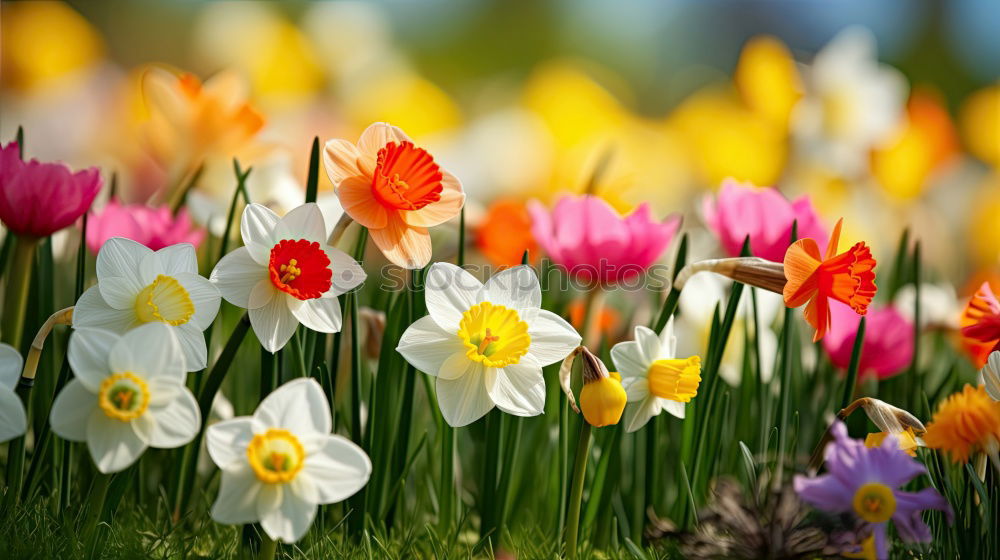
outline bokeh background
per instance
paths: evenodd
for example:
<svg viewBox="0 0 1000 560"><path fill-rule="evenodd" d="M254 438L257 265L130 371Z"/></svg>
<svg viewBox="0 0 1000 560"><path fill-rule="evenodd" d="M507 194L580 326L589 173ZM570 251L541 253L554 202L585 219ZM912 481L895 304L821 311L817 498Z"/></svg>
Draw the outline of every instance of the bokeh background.
<svg viewBox="0 0 1000 560"><path fill-rule="evenodd" d="M234 187L230 158L252 167L251 198L285 208L299 204L312 137L355 139L368 123L383 119L404 128L460 178L471 196L467 214L485 258L500 262L519 258L519 247L491 246L489 240L525 232L523 201L591 188L624 212L647 200L660 216L679 211L696 230L702 199L728 177L781 189L789 198L808 193L828 224L844 215L846 239L866 238L879 254L890 256L902 230L911 227L938 276L959 287L996 269L1000 252L1000 108L1000 11L993 0L689 1L514 0L339 2L110 1L3 2L0 135L7 140L23 125L29 157L62 160L75 167L97 165L116 178L114 195L126 202L161 203L183 178L171 167L189 139L181 138L165 156L150 139L156 111L142 82L152 67L193 74L206 85L221 75L236 84L230 91L265 119L260 132L206 156L204 172L187 202L196 223L219 231ZM514 243L531 246L530 235Z"/></svg>

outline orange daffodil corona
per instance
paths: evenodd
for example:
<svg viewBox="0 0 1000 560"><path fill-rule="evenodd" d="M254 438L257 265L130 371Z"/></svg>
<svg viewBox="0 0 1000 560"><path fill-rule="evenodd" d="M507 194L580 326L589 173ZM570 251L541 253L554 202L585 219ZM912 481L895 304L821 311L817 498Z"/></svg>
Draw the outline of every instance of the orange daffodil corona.
<svg viewBox="0 0 1000 560"><path fill-rule="evenodd" d="M300 323L313 330L325 333L340 332L342 322L341 311L337 296L352 290L363 282L366 276L360 265L345 253L326 244L326 228L323 216L316 203L307 203L279 218L273 211L259 204L251 204L244 210L241 221L241 235L245 245L224 256L212 272L211 279L226 300L234 305L247 309L252 326L263 347L272 353L280 350L288 341Z"/></svg>
<svg viewBox="0 0 1000 560"><path fill-rule="evenodd" d="M422 268L430 262L432 250L428 228L445 222L458 215L465 201L465 195L458 179L440 166L429 152L418 146L400 129L385 123L374 123L365 130L356 145L340 138L326 142L324 153L325 167L345 211L350 217L368 229L371 238L389 261L399 266L410 269Z"/></svg>

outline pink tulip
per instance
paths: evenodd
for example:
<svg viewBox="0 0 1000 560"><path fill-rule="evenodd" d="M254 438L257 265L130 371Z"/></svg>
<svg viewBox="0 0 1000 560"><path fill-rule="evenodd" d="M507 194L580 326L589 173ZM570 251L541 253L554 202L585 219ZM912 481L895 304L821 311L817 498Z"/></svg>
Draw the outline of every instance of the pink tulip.
<svg viewBox="0 0 1000 560"><path fill-rule="evenodd" d="M797 238L813 238L820 246L821 255L824 251L829 232L822 224L810 200L806 196L790 202L776 189L769 187L759 187L729 179L724 181L716 199L708 195L703 202L703 215L708 226L718 237L726 253L732 256L739 256L745 239L749 234L753 255L776 262L781 262L790 243L792 223L797 221Z"/></svg>
<svg viewBox="0 0 1000 560"><path fill-rule="evenodd" d="M102 181L97 168L91 168L74 173L65 165L58 163L42 163L33 159L26 162L19 159L17 142L12 142L0 149L0 220L14 233L22 236L38 238L46 237L72 224L87 211L101 187Z"/></svg>
<svg viewBox="0 0 1000 560"><path fill-rule="evenodd" d="M859 377L868 374L873 374L879 380L887 379L903 371L911 362L914 350L914 326L907 318L891 306L877 308L873 306L868 310L866 327L859 366ZM823 344L833 364L841 368L848 368L861 317L848 306L838 302L830 301L831 326L823 340Z"/></svg>
<svg viewBox="0 0 1000 560"><path fill-rule="evenodd" d="M604 285L617 283L637 277L660 257L678 231L681 220L679 216L669 216L661 222L653 219L648 204L641 204L632 213L623 217L601 198L591 195L578 196L563 196L550 212L537 201L530 202L528 208L533 223L532 232L538 243L555 263L563 266L574 278L587 283L599 282Z"/></svg>
<svg viewBox="0 0 1000 560"><path fill-rule="evenodd" d="M123 205L112 199L101 211L92 213L88 219L87 236L88 249L95 255L106 240L115 237L125 237L138 242L154 250L178 243L190 243L197 247L205 237L205 231L194 226L186 210L182 208L175 217L168 207L153 208L140 204Z"/></svg>

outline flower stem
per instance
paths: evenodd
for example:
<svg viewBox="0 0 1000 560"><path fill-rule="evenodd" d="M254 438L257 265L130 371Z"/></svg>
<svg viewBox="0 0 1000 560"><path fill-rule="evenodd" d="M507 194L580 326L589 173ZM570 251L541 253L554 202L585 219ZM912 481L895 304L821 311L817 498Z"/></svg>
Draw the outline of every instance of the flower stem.
<svg viewBox="0 0 1000 560"><path fill-rule="evenodd" d="M110 475L98 472L96 473L93 481L88 499L89 507L81 533L82 541L85 545L88 551L92 550L96 536L96 529L102 515L111 479Z"/></svg>
<svg viewBox="0 0 1000 560"><path fill-rule="evenodd" d="M20 349L35 251L39 241L36 237L16 236L5 289L4 306L0 328L0 340L11 345L16 349Z"/></svg>
<svg viewBox="0 0 1000 560"><path fill-rule="evenodd" d="M258 560L273 560L275 557L277 549L277 542L272 539L265 533L261 536L262 541L260 547L260 551L258 556Z"/></svg>
<svg viewBox="0 0 1000 560"><path fill-rule="evenodd" d="M589 452L591 425L587 422L582 420L574 462L566 530L565 553L569 560L577 557L577 544L582 497Z"/></svg>

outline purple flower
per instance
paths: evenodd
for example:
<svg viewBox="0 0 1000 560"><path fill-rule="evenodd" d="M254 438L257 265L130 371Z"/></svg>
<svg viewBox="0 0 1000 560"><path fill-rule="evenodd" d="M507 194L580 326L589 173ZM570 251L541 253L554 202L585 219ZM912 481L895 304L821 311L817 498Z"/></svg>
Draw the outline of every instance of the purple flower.
<svg viewBox="0 0 1000 560"><path fill-rule="evenodd" d="M944 511L951 521L952 512L946 500L933 488L926 488L916 492L904 492L897 489L916 477L926 473L926 468L899 449L895 436L887 437L880 447L867 448L862 441L849 438L845 424L838 421L830 428L835 439L825 450L827 474L811 478L797 475L794 480L794 488L802 499L819 509L833 513L852 513L858 520L863 531L873 535L878 559L888 559L887 524L892 519L901 538L909 542L930 542L932 537L929 527L921 520L921 511L928 509Z"/></svg>

